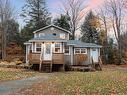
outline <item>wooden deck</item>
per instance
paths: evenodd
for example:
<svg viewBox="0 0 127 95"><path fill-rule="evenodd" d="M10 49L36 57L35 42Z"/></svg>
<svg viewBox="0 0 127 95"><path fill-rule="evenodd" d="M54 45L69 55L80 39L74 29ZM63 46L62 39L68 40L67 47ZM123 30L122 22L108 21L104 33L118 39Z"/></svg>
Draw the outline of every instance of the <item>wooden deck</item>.
<svg viewBox="0 0 127 95"><path fill-rule="evenodd" d="M63 69L62 69L64 72L64 53L53 53L52 56L52 60L40 60L40 53L32 53L28 55L30 65L31 64L39 64L39 71L43 71L41 70L45 71L52 72L52 67L54 63L54 65L58 65L62 66Z"/></svg>
<svg viewBox="0 0 127 95"><path fill-rule="evenodd" d="M30 53L28 56L29 63L32 64L40 64L40 53Z"/></svg>
<svg viewBox="0 0 127 95"><path fill-rule="evenodd" d="M52 64L64 64L64 53L53 53L52 58L51 62L52 60ZM40 64L40 53L32 53L28 55L29 63L32 64ZM41 61L45 61L47 60L43 60ZM43 65L43 62L42 63Z"/></svg>

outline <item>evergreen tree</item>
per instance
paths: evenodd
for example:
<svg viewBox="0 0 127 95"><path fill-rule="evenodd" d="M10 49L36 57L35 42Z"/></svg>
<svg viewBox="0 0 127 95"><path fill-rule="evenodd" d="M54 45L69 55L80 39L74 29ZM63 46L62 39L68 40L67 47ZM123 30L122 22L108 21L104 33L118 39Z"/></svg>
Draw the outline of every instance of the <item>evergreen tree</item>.
<svg viewBox="0 0 127 95"><path fill-rule="evenodd" d="M50 18L51 20L49 12L47 11L46 6L45 0L26 0L26 4L23 8L23 13L20 15L24 17L29 21L27 22L32 22L34 25L35 26L34 29L35 30L39 29L46 26L46 25L50 24Z"/></svg>
<svg viewBox="0 0 127 95"><path fill-rule="evenodd" d="M91 10L86 17L84 22L81 27L81 31L83 35L81 38L82 41L90 43L98 43L98 34L99 36L98 31L97 29L99 24L97 18L93 13Z"/></svg>
<svg viewBox="0 0 127 95"><path fill-rule="evenodd" d="M7 38L6 36L7 40L7 44L11 43L9 42L14 42L18 43L19 41L18 42L19 38L16 37L19 36L19 24L13 19L11 19L7 21L7 33L6 34Z"/></svg>
<svg viewBox="0 0 127 95"><path fill-rule="evenodd" d="M25 25L23 29L22 29L20 34L22 43L26 42L27 41L31 39L32 38L33 38L34 25L33 24L31 20L30 22L26 24L26 27ZM22 45L23 45L24 44L22 44Z"/></svg>
<svg viewBox="0 0 127 95"><path fill-rule="evenodd" d="M53 21L54 25L58 26L65 29L70 31L69 18L67 15L63 15L61 14L60 18L58 18Z"/></svg>

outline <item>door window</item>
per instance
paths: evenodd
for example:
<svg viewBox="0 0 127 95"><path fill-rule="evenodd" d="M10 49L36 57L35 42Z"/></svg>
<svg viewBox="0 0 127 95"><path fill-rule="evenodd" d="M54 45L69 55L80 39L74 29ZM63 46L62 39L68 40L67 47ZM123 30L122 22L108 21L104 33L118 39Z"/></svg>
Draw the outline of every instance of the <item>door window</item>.
<svg viewBox="0 0 127 95"><path fill-rule="evenodd" d="M51 44L46 44L46 54L51 54Z"/></svg>

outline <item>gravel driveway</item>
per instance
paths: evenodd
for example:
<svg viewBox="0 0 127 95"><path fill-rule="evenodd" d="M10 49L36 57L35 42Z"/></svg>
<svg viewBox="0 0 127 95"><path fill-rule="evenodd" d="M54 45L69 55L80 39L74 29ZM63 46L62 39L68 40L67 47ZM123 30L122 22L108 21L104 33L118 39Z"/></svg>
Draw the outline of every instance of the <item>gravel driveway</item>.
<svg viewBox="0 0 127 95"><path fill-rule="evenodd" d="M23 88L28 87L34 84L34 83L38 83L37 82L49 79L50 75L50 74L45 75L41 74L43 75L40 74L38 77L38 75L34 77L24 79L18 80L16 80L5 82L0 83L0 95L9 95L18 91L22 89Z"/></svg>

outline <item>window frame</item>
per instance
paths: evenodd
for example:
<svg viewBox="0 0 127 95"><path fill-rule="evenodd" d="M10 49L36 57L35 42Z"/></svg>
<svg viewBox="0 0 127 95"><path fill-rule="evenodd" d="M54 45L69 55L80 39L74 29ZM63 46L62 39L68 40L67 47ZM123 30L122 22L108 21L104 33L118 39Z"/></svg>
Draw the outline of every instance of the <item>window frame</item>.
<svg viewBox="0 0 127 95"><path fill-rule="evenodd" d="M65 39L66 37L67 36L63 33L60 33L60 37L61 39Z"/></svg>
<svg viewBox="0 0 127 95"><path fill-rule="evenodd" d="M61 53L61 49L61 43L54 43L54 48L54 53ZM55 49L58 48L60 49L60 51L58 52L56 52ZM59 47L56 47L56 44L59 44Z"/></svg>
<svg viewBox="0 0 127 95"><path fill-rule="evenodd" d="M64 54L66 55L70 55L70 47L69 45L64 44ZM68 49L69 53L65 53L66 48L65 47L66 46L68 46L69 48Z"/></svg>
<svg viewBox="0 0 127 95"><path fill-rule="evenodd" d="M87 48L75 48L74 50L74 54L87 54ZM79 49L79 53L76 53L76 49ZM82 49L85 49L85 53L82 53Z"/></svg>
<svg viewBox="0 0 127 95"><path fill-rule="evenodd" d="M41 37L45 36L45 33L39 33L39 37Z"/></svg>
<svg viewBox="0 0 127 95"><path fill-rule="evenodd" d="M34 34L35 39L36 38L40 37L39 33L35 33L37 34Z"/></svg>
<svg viewBox="0 0 127 95"><path fill-rule="evenodd" d="M35 50L37 53L41 53L42 49L42 44L40 43L35 43ZM41 51L37 51L37 48L40 48ZM37 47L37 44L40 44L40 47Z"/></svg>

